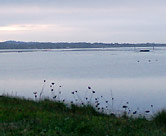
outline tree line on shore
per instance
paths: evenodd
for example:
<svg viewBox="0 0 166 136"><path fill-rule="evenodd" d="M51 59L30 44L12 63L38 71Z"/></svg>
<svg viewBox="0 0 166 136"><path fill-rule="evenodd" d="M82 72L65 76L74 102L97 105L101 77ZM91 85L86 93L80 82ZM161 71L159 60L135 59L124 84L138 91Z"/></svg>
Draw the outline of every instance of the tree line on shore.
<svg viewBox="0 0 166 136"><path fill-rule="evenodd" d="M132 44L130 43L96 43L80 42L70 42L72 43L66 42L58 42L54 43L50 42L28 42L12 41L6 41L4 42L0 42L0 49L59 49L76 48L104 48L121 47L162 47L166 46L166 44L149 43Z"/></svg>

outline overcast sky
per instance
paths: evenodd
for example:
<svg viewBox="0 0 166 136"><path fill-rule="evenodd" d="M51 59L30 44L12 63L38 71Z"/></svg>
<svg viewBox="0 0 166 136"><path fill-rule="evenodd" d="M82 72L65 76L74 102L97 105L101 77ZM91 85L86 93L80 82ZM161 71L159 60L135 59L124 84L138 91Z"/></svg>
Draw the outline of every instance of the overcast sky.
<svg viewBox="0 0 166 136"><path fill-rule="evenodd" d="M130 43L141 43L145 42L166 43L166 0L35 0L0 0L0 41L12 40L21 41L39 41L48 42L46 41L55 42L104 42L109 43L107 42Z"/></svg>

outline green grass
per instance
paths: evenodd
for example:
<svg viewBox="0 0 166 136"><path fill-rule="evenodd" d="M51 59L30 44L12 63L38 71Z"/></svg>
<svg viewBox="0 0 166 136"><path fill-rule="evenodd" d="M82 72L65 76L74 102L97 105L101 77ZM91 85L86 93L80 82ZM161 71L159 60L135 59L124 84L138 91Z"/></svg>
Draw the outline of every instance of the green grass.
<svg viewBox="0 0 166 136"><path fill-rule="evenodd" d="M51 101L47 99L42 101L37 102L30 100L18 98L13 98L5 96L0 96L0 136L166 136L166 128L164 124L160 123L160 125L156 122L157 118L153 120L149 121L144 118L139 118L135 119L127 117L117 117L109 115L102 114L97 112L93 107L89 106L79 107L75 105L69 106L62 103Z"/></svg>
<svg viewBox="0 0 166 136"><path fill-rule="evenodd" d="M158 112L157 112L154 117L153 119L157 124L161 126L165 126L166 128L166 110L162 110Z"/></svg>

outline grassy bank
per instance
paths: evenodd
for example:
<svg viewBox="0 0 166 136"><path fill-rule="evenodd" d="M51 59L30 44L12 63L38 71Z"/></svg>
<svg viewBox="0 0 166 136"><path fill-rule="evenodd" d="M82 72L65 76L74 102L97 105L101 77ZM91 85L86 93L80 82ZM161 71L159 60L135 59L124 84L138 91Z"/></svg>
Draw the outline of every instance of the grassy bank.
<svg viewBox="0 0 166 136"><path fill-rule="evenodd" d="M74 105L70 106L70 107L62 103L54 102L49 100L45 100L38 102L17 98L13 98L5 96L0 96L0 136L166 136L166 121L165 123L166 117L165 111L158 113L153 119L149 121L144 118L139 118L135 119L126 117L116 117L112 115L106 115L96 112L95 109L90 106L79 107Z"/></svg>

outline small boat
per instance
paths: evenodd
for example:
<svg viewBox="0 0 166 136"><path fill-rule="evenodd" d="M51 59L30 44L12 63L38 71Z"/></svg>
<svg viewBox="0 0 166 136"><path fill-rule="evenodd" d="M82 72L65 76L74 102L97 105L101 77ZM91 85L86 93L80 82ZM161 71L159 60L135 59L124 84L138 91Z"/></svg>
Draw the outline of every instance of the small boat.
<svg viewBox="0 0 166 136"><path fill-rule="evenodd" d="M138 52L150 52L150 50L146 49L142 49Z"/></svg>

